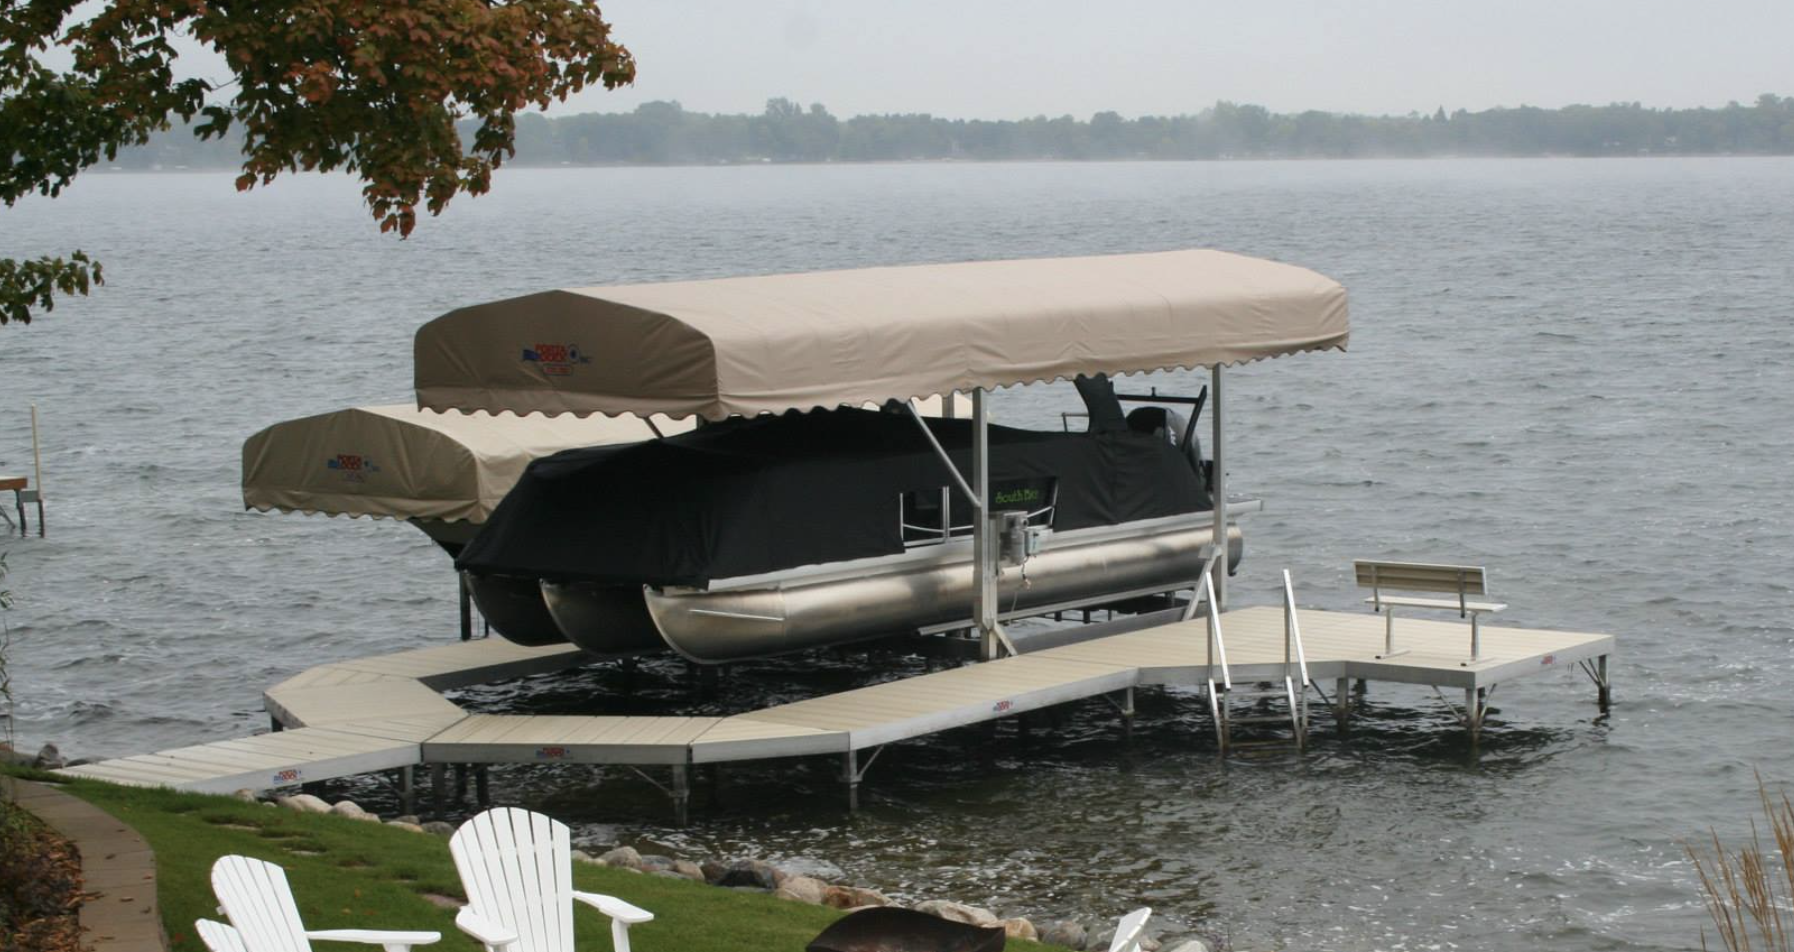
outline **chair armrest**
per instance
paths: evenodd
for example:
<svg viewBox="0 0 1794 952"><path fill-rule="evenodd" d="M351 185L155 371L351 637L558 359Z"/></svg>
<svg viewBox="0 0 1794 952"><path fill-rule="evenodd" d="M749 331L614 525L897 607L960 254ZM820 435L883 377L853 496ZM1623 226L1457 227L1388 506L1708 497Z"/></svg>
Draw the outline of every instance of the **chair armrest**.
<svg viewBox="0 0 1794 952"><path fill-rule="evenodd" d="M653 914L613 896L574 891L571 898L597 909L614 920L630 924L638 924L653 920Z"/></svg>
<svg viewBox="0 0 1794 952"><path fill-rule="evenodd" d="M497 948L517 942L519 937L517 932L480 916L469 907L464 907L457 913L455 924L459 929L487 946Z"/></svg>
<svg viewBox="0 0 1794 952"><path fill-rule="evenodd" d="M308 939L327 941L379 944L390 950L396 948L401 949L438 942L441 938L441 933L432 931L351 930L308 930L305 934Z"/></svg>

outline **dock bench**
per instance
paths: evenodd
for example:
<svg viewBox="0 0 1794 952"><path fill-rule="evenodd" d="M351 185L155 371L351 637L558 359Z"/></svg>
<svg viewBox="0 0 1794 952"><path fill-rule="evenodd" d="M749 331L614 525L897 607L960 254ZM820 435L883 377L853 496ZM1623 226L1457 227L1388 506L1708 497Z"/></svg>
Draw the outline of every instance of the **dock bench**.
<svg viewBox="0 0 1794 952"><path fill-rule="evenodd" d="M1481 661L1480 615L1505 610L1506 604L1472 599L1487 594L1486 572L1483 567L1445 564L1356 560L1354 564L1357 586L1372 589L1372 595L1364 600L1385 615L1385 650L1380 659L1407 653L1407 649L1396 649L1394 631L1396 607L1455 611L1471 621L1470 659L1465 666ZM1454 597L1444 598L1384 594L1388 591L1443 593Z"/></svg>

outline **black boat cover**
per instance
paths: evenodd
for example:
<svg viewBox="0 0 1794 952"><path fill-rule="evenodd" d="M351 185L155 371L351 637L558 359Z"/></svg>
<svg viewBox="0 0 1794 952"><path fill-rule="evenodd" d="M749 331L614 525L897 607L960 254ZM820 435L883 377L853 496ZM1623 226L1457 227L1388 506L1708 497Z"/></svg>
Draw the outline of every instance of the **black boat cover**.
<svg viewBox="0 0 1794 952"><path fill-rule="evenodd" d="M535 461L456 560L456 568L481 573L617 584L705 587L713 580L904 552L904 522L939 524L939 498L952 479L907 413L840 409L724 421L671 437L634 444L569 450ZM1050 526L1066 531L1210 509L1206 486L1176 447L1159 437L1122 428L1067 435L991 426L992 488L996 508L1038 510L1057 499ZM928 418L927 424L962 472L970 472L971 421ZM951 505L954 524L968 524L971 506L955 488Z"/></svg>

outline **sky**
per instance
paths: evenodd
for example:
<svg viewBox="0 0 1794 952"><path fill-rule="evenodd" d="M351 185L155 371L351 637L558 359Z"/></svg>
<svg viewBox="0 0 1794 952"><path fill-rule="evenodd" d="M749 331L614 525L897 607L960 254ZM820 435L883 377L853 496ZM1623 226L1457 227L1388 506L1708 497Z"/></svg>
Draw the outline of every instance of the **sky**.
<svg viewBox="0 0 1794 952"><path fill-rule="evenodd" d="M1035 0L763 0L754 4L716 0L599 0L609 22L638 60L638 83L623 91L588 91L550 112L629 111L642 102L675 99L694 112L759 113L771 96L825 104L836 116L894 112L995 119L1117 111L1125 116L1194 113L1222 99L1288 112L1310 109L1369 114L1626 101L1673 108L1751 101L1765 91L1794 96L1794 0L1332 0L1112 0L1104 4Z"/></svg>

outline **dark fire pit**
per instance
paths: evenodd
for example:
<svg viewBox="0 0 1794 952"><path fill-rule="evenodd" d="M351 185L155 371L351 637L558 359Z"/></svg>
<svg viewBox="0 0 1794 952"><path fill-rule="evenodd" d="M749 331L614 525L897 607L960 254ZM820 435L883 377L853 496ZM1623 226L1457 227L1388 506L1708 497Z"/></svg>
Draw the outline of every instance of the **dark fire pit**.
<svg viewBox="0 0 1794 952"><path fill-rule="evenodd" d="M805 952L1002 952L1006 939L1005 929L998 927L981 927L952 921L916 911L896 908L872 908L855 912L835 922L809 943Z"/></svg>

